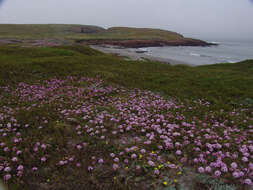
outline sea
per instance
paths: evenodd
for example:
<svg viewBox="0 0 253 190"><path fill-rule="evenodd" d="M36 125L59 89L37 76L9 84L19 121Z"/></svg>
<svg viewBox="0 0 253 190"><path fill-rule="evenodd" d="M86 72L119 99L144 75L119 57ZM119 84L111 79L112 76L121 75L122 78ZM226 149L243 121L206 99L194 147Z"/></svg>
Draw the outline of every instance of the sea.
<svg viewBox="0 0 253 190"><path fill-rule="evenodd" d="M167 59L171 59L186 63L192 65L205 65L221 63L233 63L238 62L249 59L253 59L253 41L231 41L233 40L227 41L220 41L208 40L206 41L218 44L217 46L203 47L187 47L183 46L173 47L155 47L145 48L146 51L145 54L150 55L156 57Z"/></svg>

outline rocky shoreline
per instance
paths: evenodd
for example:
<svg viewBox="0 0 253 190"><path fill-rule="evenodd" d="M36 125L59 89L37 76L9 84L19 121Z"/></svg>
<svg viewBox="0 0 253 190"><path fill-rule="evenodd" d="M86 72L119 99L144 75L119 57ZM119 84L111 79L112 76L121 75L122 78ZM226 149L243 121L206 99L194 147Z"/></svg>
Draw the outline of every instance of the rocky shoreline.
<svg viewBox="0 0 253 190"><path fill-rule="evenodd" d="M126 48L137 48L154 47L173 46L201 46L203 47L217 45L217 44L205 42L205 41L187 38L185 38L181 39L168 41L162 40L105 40L101 39L87 40L78 40L75 42L88 45L109 45L121 47Z"/></svg>

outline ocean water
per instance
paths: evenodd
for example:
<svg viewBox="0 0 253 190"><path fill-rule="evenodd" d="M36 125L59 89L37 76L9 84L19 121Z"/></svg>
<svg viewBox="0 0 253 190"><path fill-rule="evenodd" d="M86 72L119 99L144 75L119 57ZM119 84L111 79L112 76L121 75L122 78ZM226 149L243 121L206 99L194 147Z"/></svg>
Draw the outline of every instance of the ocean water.
<svg viewBox="0 0 253 190"><path fill-rule="evenodd" d="M204 47L185 47L181 46L177 47L154 47L146 48L147 51L146 54L151 55L155 57L158 57L172 59L184 62L189 64L196 65L203 65L221 63L232 63L242 61L248 59L253 59L253 41L210 41L208 42L214 42L219 44L218 46Z"/></svg>

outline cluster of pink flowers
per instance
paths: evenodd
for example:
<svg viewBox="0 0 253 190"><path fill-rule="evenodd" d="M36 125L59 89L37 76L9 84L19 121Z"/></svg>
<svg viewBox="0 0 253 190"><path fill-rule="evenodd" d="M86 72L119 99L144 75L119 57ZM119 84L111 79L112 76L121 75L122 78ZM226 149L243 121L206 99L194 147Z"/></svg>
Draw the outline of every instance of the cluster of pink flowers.
<svg viewBox="0 0 253 190"><path fill-rule="evenodd" d="M182 166L192 166L200 173L205 173L217 177L223 177L235 184L243 184L252 186L253 168L253 116L249 109L239 109L228 112L224 118L224 110L213 112L208 102L199 101L191 102L191 105L180 103L173 100L169 100L151 92L137 89L129 90L119 87L104 85L103 81L97 79L68 77L64 80L54 79L37 83L32 85L21 83L14 90L7 87L1 88L11 96L1 97L7 101L5 106L0 107L0 175L7 182L13 177L21 179L24 173L31 171L40 171L41 166L47 164L48 160L52 160L53 155L61 155L55 164L58 167L71 167L80 168L85 166L88 173L109 164L114 172L127 169L139 170L143 167L153 168L153 174L157 176L161 175L167 170L178 169ZM35 128L40 134L47 133L52 123L60 128L64 125L71 126L71 139L78 139L73 142L67 142L67 137L64 145L52 143L50 139L39 142L25 134ZM47 105L54 105L52 112L56 115L53 119L48 116L39 116L32 121L24 121L17 117L20 111L27 112L37 108L41 109ZM109 144L114 147L114 152L110 151L105 154L96 154L107 151L102 148L98 151L97 143L101 143L105 146ZM86 158L88 165L83 163L82 156L88 149L91 155ZM24 160L24 154L32 154L31 160ZM69 146L67 152L64 146ZM13 104L18 105L13 108ZM25 142L29 140L34 142ZM94 147L94 155L92 149Z"/></svg>

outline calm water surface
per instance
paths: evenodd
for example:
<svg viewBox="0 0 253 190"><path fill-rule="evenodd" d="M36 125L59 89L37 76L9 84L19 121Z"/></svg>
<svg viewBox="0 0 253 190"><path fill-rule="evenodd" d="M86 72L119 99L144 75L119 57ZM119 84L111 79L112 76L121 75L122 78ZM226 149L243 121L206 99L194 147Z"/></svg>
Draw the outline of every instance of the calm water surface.
<svg viewBox="0 0 253 190"><path fill-rule="evenodd" d="M232 63L237 62L248 59L253 59L253 42L234 42L224 41L222 42L216 42L220 45L209 47L157 47L145 48L148 50L147 54L157 57L174 59L175 60L181 61L195 65L202 65L220 63Z"/></svg>

